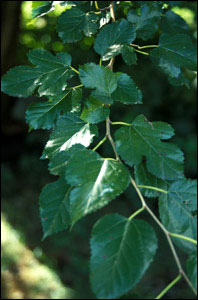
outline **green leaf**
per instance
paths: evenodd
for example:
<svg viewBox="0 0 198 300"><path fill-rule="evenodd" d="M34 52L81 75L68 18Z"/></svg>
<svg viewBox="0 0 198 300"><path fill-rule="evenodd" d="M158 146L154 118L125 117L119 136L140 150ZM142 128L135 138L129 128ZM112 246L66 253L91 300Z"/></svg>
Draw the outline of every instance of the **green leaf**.
<svg viewBox="0 0 198 300"><path fill-rule="evenodd" d="M79 76L82 83L86 88L97 89L90 95L92 96L98 100L106 104L112 104L113 100L111 99L111 95L116 88L117 86L117 76L108 68L94 64L95 63L89 63L79 68Z"/></svg>
<svg viewBox="0 0 198 300"><path fill-rule="evenodd" d="M53 127L57 118L57 117L61 111L64 112L69 112L71 107L71 104L68 98L69 98L68 94L70 94L70 91L62 97L60 95L60 98L56 97L53 99L48 101L35 103L31 104L26 111L26 121L29 125L30 129L41 129L39 128L45 129L49 129Z"/></svg>
<svg viewBox="0 0 198 300"><path fill-rule="evenodd" d="M126 64L131 65L136 64L137 60L137 56L135 51L133 47L129 46L126 46L126 45L122 47L121 53L122 57Z"/></svg>
<svg viewBox="0 0 198 300"><path fill-rule="evenodd" d="M184 34L177 34L173 36L172 35L162 34L159 43L159 47L150 51L151 60L158 66L161 71L172 78L179 78L181 75L181 67L185 67L192 71L196 71L197 65L197 55L196 46L194 42L188 35Z"/></svg>
<svg viewBox="0 0 198 300"><path fill-rule="evenodd" d="M82 36L82 30L86 36L90 36L96 33L98 28L98 27L97 23L98 19L97 15L92 12L87 13L82 10L78 8L74 7L62 13L58 20L57 29L58 34L64 43L68 43L75 42L81 40Z"/></svg>
<svg viewBox="0 0 198 300"><path fill-rule="evenodd" d="M129 21L134 24L137 37L138 38L145 40L147 40L153 37L158 28L158 23L160 19L160 12L151 7L147 5L143 5L140 11L140 16L135 13L134 10L129 11L128 15L127 16L128 21Z"/></svg>
<svg viewBox="0 0 198 300"><path fill-rule="evenodd" d="M59 151L63 151L69 149L72 145L77 144L81 144L87 147L91 144L94 136L97 135L97 126L88 124L81 120L77 115L70 113L66 114L68 115L63 115L59 117L54 130L51 135L49 140L46 145L41 158L43 159L47 158L49 159Z"/></svg>
<svg viewBox="0 0 198 300"><path fill-rule="evenodd" d="M36 67L22 66L18 66L14 68L9 70L2 78L2 86L1 84L2 91L6 93L11 96L23 97L27 97L31 96L37 87L39 87L38 91L40 96L55 96L59 95L64 91L67 86L67 80L73 76L74 72L70 69L71 61L71 56L65 52L58 53L56 57L52 55L49 51L42 49L35 49L28 52L28 58L32 64L36 65Z"/></svg>
<svg viewBox="0 0 198 300"><path fill-rule="evenodd" d="M134 82L131 77L124 73L117 73L118 75L117 89L113 92L112 97L113 100L115 101L119 101L125 104L141 104L142 102L142 94L140 90L139 90Z"/></svg>
<svg viewBox="0 0 198 300"><path fill-rule="evenodd" d="M2 92L14 97L26 97L24 98L31 96L36 88L38 87L40 78L42 77L42 73L38 69L27 66L17 66L17 67L10 69L2 78L1 84L1 88Z"/></svg>
<svg viewBox="0 0 198 300"><path fill-rule="evenodd" d="M195 239L197 238L197 234L196 217L193 217L192 210L196 209L195 208L195 203L197 198L196 195L195 185L195 181L191 181L186 179L184 179L172 183L168 190L168 194L162 194L159 199L159 207L160 217L164 226L165 226L168 231L188 237ZM193 250L197 247L193 244L178 238L174 238L174 242L185 251L188 252Z"/></svg>
<svg viewBox="0 0 198 300"><path fill-rule="evenodd" d="M143 162L138 165L136 165L134 169L135 175L135 181L137 185L151 186L165 190L169 189L168 188L168 184L169 184L167 181L160 179L148 172L148 171L145 164ZM161 192L152 189L140 188L139 188L142 194L145 196L150 198L154 198L159 197L160 193Z"/></svg>
<svg viewBox="0 0 198 300"><path fill-rule="evenodd" d="M66 172L66 179L69 184L75 187L70 195L70 204L72 223L75 223L81 218L89 213L101 208L106 205L112 200L120 194L128 187L130 180L130 176L128 171L126 167L117 161L105 159L101 158L97 153L91 150L86 150L79 152L75 153L69 161L67 165Z"/></svg>
<svg viewBox="0 0 198 300"><path fill-rule="evenodd" d="M161 19L160 24L160 28L164 34L165 33L171 35L182 33L188 33L189 29L189 27L183 18L181 17L177 14L172 11L167 11Z"/></svg>
<svg viewBox="0 0 198 300"><path fill-rule="evenodd" d="M160 141L162 140L171 138L174 134L174 130L169 124L162 122L150 122L142 115L138 115L135 119L130 126L124 126L117 130L115 134L116 138L116 146L117 150L121 157L129 166L138 165L142 160L143 156L147 157L146 158L146 166L149 172L159 178L164 179L168 179L172 180L183 177L183 154L175 144L164 142Z"/></svg>
<svg viewBox="0 0 198 300"><path fill-rule="evenodd" d="M74 154L75 152L82 151L85 149L83 145L79 144L75 144L77 145L73 145L70 149L59 152L54 155L51 159L49 163L49 170L51 174L55 175L64 176L65 174L66 167L69 160Z"/></svg>
<svg viewBox="0 0 198 300"><path fill-rule="evenodd" d="M42 73L42 77L38 78L40 86L38 90L40 96L49 95L55 96L59 95L63 91L64 91L67 86L67 80L71 78L74 72L70 69L71 61L71 56L68 54L63 52L59 52L56 57L52 55L49 51L42 49L35 49L28 52L28 58L32 64L36 65L36 69Z"/></svg>
<svg viewBox="0 0 198 300"><path fill-rule="evenodd" d="M95 40L94 46L94 50L99 54L101 55L103 60L107 60L116 55L119 54L122 48L122 45L127 44L129 44L133 42L136 36L133 26L126 20L122 19L124 20L122 20L118 22L114 22L111 24L107 25L101 29L97 36Z"/></svg>
<svg viewBox="0 0 198 300"><path fill-rule="evenodd" d="M88 97L90 98L85 101L83 110L81 115L81 119L85 121L93 124L98 123L103 121L109 116L110 112L109 108L104 106L104 104L97 100L92 97Z"/></svg>
<svg viewBox="0 0 198 300"><path fill-rule="evenodd" d="M157 247L157 239L154 231L152 227L142 220L130 220L118 214L111 214L113 215L108 215L99 220L95 225L92 232L91 245L91 272L90 277L92 288L98 299L117 299L126 293L136 285L148 268L154 257Z"/></svg>
<svg viewBox="0 0 198 300"><path fill-rule="evenodd" d="M40 17L48 13L54 9L54 4L55 4L54 2L56 1L32 1L32 18Z"/></svg>
<svg viewBox="0 0 198 300"><path fill-rule="evenodd" d="M50 235L65 229L70 225L70 218L68 209L69 205L69 194L72 188L65 182L64 178L60 178L55 182L48 184L43 188L39 199L40 211L40 215L42 223L43 231L44 234L43 239Z"/></svg>
<svg viewBox="0 0 198 300"><path fill-rule="evenodd" d="M190 254L186 264L187 266L187 273L191 282L196 290L197 290L197 251L194 251L194 252Z"/></svg>

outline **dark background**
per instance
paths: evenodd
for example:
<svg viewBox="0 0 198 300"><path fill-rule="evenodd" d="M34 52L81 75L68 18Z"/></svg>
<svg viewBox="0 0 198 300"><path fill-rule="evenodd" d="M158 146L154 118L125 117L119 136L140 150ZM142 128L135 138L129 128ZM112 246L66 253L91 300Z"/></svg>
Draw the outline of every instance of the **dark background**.
<svg viewBox="0 0 198 300"><path fill-rule="evenodd" d="M105 214L115 212L128 216L140 207L139 199L131 186L126 192L100 211L88 216L75 225L71 232L64 231L48 238L42 242L42 230L39 215L38 198L41 190L44 185L57 179L50 175L47 168L48 162L39 159L50 133L43 130L39 130L28 133L28 127L25 121L25 110L36 98L16 99L2 93L1 98L2 172L1 176L2 198L2 220L4 233L2 241L3 256L2 261L2 299L87 299L95 298L90 289L89 278L89 239L92 227L96 220ZM148 57L138 54L138 64L130 67L124 64L120 56L116 57L114 71L121 71L131 75L143 93L143 105L127 106L117 103L112 107L111 114L112 121L120 121L131 122L138 113L144 113L150 121L164 121L170 123L175 129L176 136L171 140L178 144L185 154L185 177L196 178L196 80L194 72L189 72L191 83L191 88L171 86L166 77L155 68ZM1 1L1 47L2 75L10 68L18 65L29 64L26 54L32 48L44 48L52 52L65 51L72 55L72 65L77 68L82 63L94 61L98 63L99 57L92 49L94 38L84 37L80 43L63 45L58 38L55 28L57 17L61 12L56 10L40 18L32 24L27 25L31 18L31 1ZM140 216L145 219L154 227L159 239L159 248L153 264L133 291L123 299L153 298L172 280L177 276L177 269L171 253L163 234L146 213ZM191 28L192 33L196 38L196 1L178 1L176 10L185 18ZM192 293L182 280L166 295L166 299L194 299ZM106 144L98 149L100 154L107 157L113 155L110 145ZM100 136L94 141L95 145L105 135L105 124L99 124ZM157 199L147 199L149 205L157 215ZM41 273L38 269L38 265L45 267L45 273L40 281ZM153 40L146 44L158 44L159 31ZM178 250L183 265L187 256ZM52 282L57 284L51 290ZM138 44L143 45L142 41L137 41ZM30 267L31 258L33 262Z"/></svg>

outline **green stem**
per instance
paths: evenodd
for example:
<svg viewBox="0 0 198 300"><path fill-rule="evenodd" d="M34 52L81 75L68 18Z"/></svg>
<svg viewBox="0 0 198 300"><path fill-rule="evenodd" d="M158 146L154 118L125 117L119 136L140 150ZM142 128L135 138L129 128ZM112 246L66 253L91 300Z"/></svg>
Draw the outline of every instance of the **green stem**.
<svg viewBox="0 0 198 300"><path fill-rule="evenodd" d="M70 66L71 69L78 74L79 74L79 70L78 72L74 67Z"/></svg>
<svg viewBox="0 0 198 300"><path fill-rule="evenodd" d="M169 291L182 277L180 273L165 289L154 299L161 299L163 295Z"/></svg>
<svg viewBox="0 0 198 300"><path fill-rule="evenodd" d="M144 55L148 55L147 56L150 54L136 49L134 49L135 51Z"/></svg>
<svg viewBox="0 0 198 300"><path fill-rule="evenodd" d="M145 208L146 207L143 207L141 208L131 215L128 219L129 221L135 217L137 215L142 212Z"/></svg>
<svg viewBox="0 0 198 300"><path fill-rule="evenodd" d="M123 122L112 122L111 120L111 125L120 125L131 126L131 124Z"/></svg>
<svg viewBox="0 0 198 300"><path fill-rule="evenodd" d="M191 238L181 235L173 233L169 233L169 235L175 237L186 240L196 245L197 245L197 241Z"/></svg>
<svg viewBox="0 0 198 300"><path fill-rule="evenodd" d="M164 193L166 193L167 195L168 191L158 188L152 186L138 185L139 188L151 189Z"/></svg>
<svg viewBox="0 0 198 300"><path fill-rule="evenodd" d="M107 140L107 136L105 136L96 146L93 150L94 151L95 151Z"/></svg>
<svg viewBox="0 0 198 300"><path fill-rule="evenodd" d="M72 87L72 89L76 89L84 86L82 85L84 84L82 84Z"/></svg>
<svg viewBox="0 0 198 300"><path fill-rule="evenodd" d="M98 4L97 1L94 1L96 9L99 10Z"/></svg>
<svg viewBox="0 0 198 300"><path fill-rule="evenodd" d="M144 46L138 46L138 49L142 49L151 48L156 48L160 46L157 45L148 45Z"/></svg>

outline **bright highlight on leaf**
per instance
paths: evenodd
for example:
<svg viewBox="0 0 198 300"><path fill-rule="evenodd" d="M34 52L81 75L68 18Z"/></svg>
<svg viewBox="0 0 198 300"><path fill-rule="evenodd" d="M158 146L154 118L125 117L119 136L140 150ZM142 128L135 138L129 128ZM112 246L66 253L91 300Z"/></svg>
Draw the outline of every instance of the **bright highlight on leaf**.
<svg viewBox="0 0 198 300"><path fill-rule="evenodd" d="M98 154L90 150L80 151L74 154L67 164L66 173L66 179L69 185L76 187L72 191L70 197L70 208L72 223L76 223L82 217L108 204L108 203L119 195L128 187L130 179L128 170L120 162L104 159Z"/></svg>
<svg viewBox="0 0 198 300"><path fill-rule="evenodd" d="M157 239L154 231L151 226L144 221L140 220L130 220L118 214L114 214L112 215L108 215L99 220L95 225L92 232L91 245L91 260L90 265L91 271L90 278L93 290L97 296L98 299L118 299L120 296L125 294L136 285L148 268L154 257L157 247Z"/></svg>
<svg viewBox="0 0 198 300"><path fill-rule="evenodd" d="M67 86L67 82L74 74L70 67L71 63L71 57L69 54L62 52L57 54L57 56L52 55L49 51L42 49L36 49L29 51L28 56L29 61L37 67L19 66L14 68L10 70L3 76L2 81L2 91L10 95L10 96L27 97L31 96L38 87L38 92L40 96L55 96L59 95L64 91Z"/></svg>
<svg viewBox="0 0 198 300"><path fill-rule="evenodd" d="M70 114L60 116L57 122L54 130L50 137L49 141L47 143L43 152L42 159L46 158L51 159L51 157L60 151L68 150L71 147L76 144L81 144L87 147L91 144L94 136L97 135L97 126L88 124L81 120L77 115L68 113Z"/></svg>
<svg viewBox="0 0 198 300"><path fill-rule="evenodd" d="M127 20L122 20L119 22L115 22L111 24L104 26L100 31L95 40L94 46L94 50L99 54L101 55L103 60L107 60L114 56L119 54L123 46L123 45L132 43L134 40L136 36L134 28Z"/></svg>

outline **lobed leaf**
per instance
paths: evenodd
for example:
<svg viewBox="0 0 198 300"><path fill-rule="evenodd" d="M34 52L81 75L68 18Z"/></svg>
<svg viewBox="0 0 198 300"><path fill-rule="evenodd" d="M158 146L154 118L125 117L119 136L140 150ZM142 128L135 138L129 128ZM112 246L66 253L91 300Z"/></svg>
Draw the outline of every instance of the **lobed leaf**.
<svg viewBox="0 0 198 300"><path fill-rule="evenodd" d="M183 18L177 14L172 11L167 11L161 19L160 23L160 27L163 33L165 33L171 35L177 34L188 33L189 29L189 27Z"/></svg>
<svg viewBox="0 0 198 300"><path fill-rule="evenodd" d="M183 177L183 154L176 145L169 143L160 141L166 139L168 139L173 136L174 132L172 127L168 124L163 122L148 122L146 118L142 115L138 115L135 119L130 126L124 126L117 130L115 134L116 138L116 146L117 150L121 157L129 166L138 165L142 160L145 155L146 159L146 165L149 172L159 178L164 180L167 179L172 180Z"/></svg>
<svg viewBox="0 0 198 300"><path fill-rule="evenodd" d="M56 1L32 1L32 18L40 17L48 13L54 9L54 5Z"/></svg>
<svg viewBox="0 0 198 300"><path fill-rule="evenodd" d="M69 54L62 52L57 54L57 56L52 55L49 51L42 49L35 49L29 51L28 56L29 61L37 67L19 66L9 70L2 78L2 91L6 93L11 96L23 97L27 97L31 96L38 86L38 91L40 96L55 96L59 95L64 91L67 86L67 82L73 75L74 71L72 71L70 67L71 63L71 57Z"/></svg>
<svg viewBox="0 0 198 300"><path fill-rule="evenodd" d="M133 47L125 45L124 45L121 50L121 54L123 59L126 64L131 65L136 64L137 60L137 56L135 51Z"/></svg>
<svg viewBox="0 0 198 300"><path fill-rule="evenodd" d="M106 205L125 190L129 186L130 177L129 173L125 166L117 161L105 159L101 158L95 151L85 149L84 151L80 151L74 154L67 164L66 173L66 180L70 185L75 187L70 195L70 204L72 223L76 223L81 218L89 213L101 208Z"/></svg>
<svg viewBox="0 0 198 300"><path fill-rule="evenodd" d="M98 299L116 299L125 294L136 285L148 268L154 257L157 247L157 239L154 231L151 226L142 220L131 220L117 214L111 214L113 215L108 215L99 220L95 225L92 232L92 237L90 242L91 246L91 260L90 264L91 270L90 281L91 279L92 288Z"/></svg>

